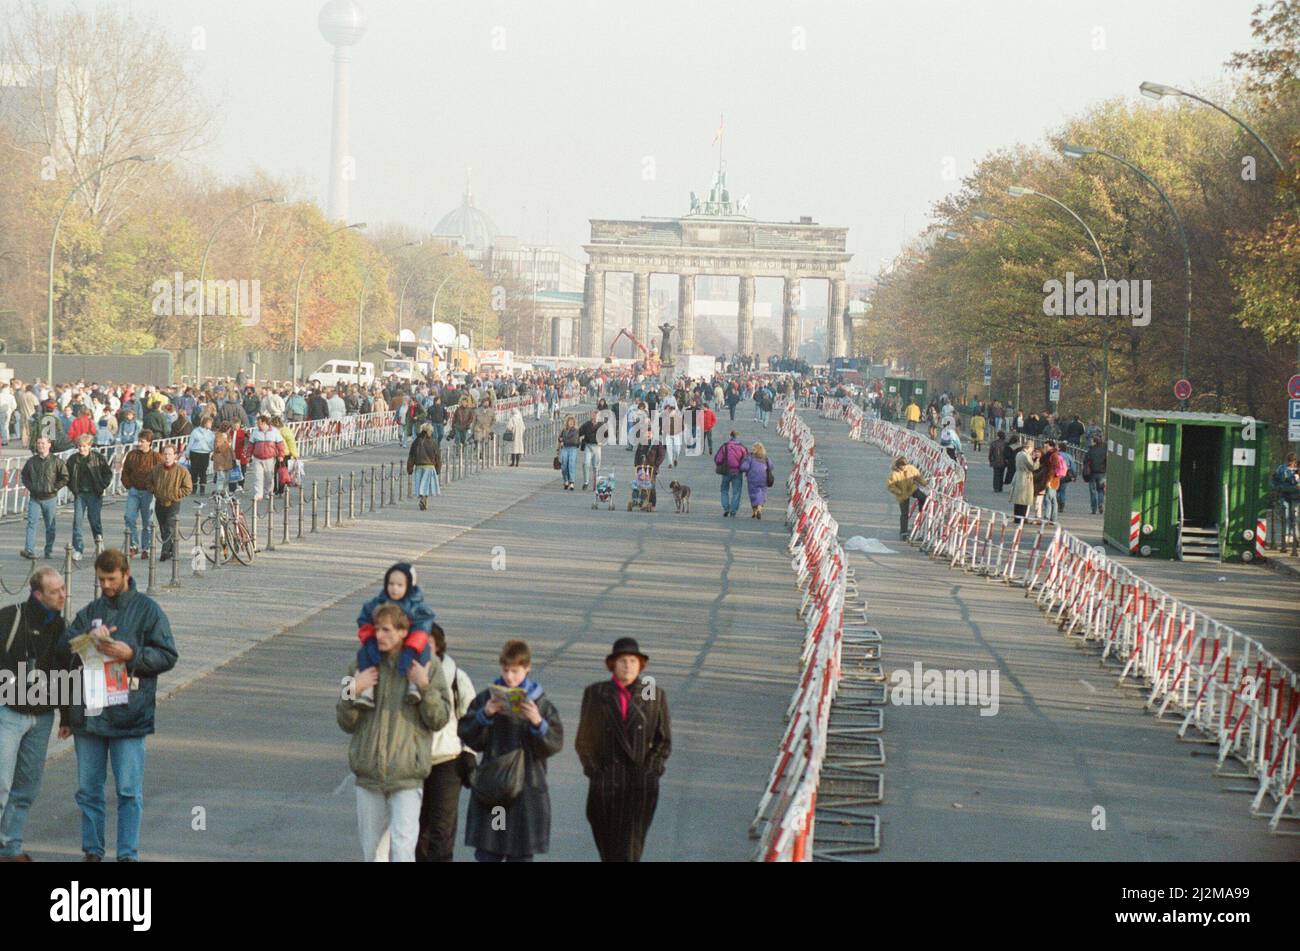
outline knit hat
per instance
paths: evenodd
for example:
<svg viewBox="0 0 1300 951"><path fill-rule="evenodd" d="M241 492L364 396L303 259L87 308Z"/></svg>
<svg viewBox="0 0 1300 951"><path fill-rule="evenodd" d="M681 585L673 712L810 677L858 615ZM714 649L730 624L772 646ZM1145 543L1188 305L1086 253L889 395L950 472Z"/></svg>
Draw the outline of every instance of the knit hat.
<svg viewBox="0 0 1300 951"><path fill-rule="evenodd" d="M391 574L396 571L403 573L407 581L407 590L408 596L415 588L417 583L415 570L409 562L402 561L394 564L386 571L384 578L385 591L386 593L387 583Z"/></svg>

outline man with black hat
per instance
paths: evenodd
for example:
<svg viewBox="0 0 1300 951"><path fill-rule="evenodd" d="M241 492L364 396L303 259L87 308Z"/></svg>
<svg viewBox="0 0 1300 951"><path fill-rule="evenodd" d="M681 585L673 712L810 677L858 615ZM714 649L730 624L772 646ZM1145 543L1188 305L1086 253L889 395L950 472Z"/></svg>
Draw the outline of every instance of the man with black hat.
<svg viewBox="0 0 1300 951"><path fill-rule="evenodd" d="M657 803L660 780L671 752L671 728L666 696L652 678L641 676L649 659L632 637L618 638L605 662L613 677L588 686L584 692L575 747L590 783L586 811L602 862L639 862Z"/></svg>

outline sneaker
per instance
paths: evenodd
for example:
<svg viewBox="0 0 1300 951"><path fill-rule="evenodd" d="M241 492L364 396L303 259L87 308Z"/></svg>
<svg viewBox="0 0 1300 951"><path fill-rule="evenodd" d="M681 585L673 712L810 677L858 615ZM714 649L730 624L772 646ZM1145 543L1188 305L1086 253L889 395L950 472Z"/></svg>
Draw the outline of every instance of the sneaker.
<svg viewBox="0 0 1300 951"><path fill-rule="evenodd" d="M408 686L404 701L410 704L418 704L421 700L421 693L419 688L413 683L408 683Z"/></svg>
<svg viewBox="0 0 1300 951"><path fill-rule="evenodd" d="M20 552L21 557L26 558L32 560L37 560L35 553L27 549L25 549Z"/></svg>
<svg viewBox="0 0 1300 951"><path fill-rule="evenodd" d="M129 557L133 558L137 556L139 552L139 548L137 544L132 544L129 549Z"/></svg>
<svg viewBox="0 0 1300 951"><path fill-rule="evenodd" d="M375 709L375 703L373 697L373 688L370 688L354 698L353 703L357 706L369 709Z"/></svg>
<svg viewBox="0 0 1300 951"><path fill-rule="evenodd" d="M102 862L102 856L93 853L85 852L83 855L83 862L95 863Z"/></svg>
<svg viewBox="0 0 1300 951"><path fill-rule="evenodd" d="M48 550L44 552L43 557L46 561L53 557L53 550Z"/></svg>
<svg viewBox="0 0 1300 951"><path fill-rule="evenodd" d="M134 858L128 857L118 857L117 860L120 863L137 862L138 860Z"/></svg>

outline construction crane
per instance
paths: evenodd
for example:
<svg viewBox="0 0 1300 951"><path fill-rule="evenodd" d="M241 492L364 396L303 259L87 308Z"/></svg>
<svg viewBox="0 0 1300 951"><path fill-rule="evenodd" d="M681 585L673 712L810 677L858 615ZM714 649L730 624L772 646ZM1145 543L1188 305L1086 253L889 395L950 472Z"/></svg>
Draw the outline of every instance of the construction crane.
<svg viewBox="0 0 1300 951"><path fill-rule="evenodd" d="M657 354L653 349L649 349L635 337L630 329L625 328L620 330L611 343L609 350L604 362L608 364L612 364L614 350L619 340L625 336L644 354L643 371L646 375L655 376L660 372L660 360Z"/></svg>

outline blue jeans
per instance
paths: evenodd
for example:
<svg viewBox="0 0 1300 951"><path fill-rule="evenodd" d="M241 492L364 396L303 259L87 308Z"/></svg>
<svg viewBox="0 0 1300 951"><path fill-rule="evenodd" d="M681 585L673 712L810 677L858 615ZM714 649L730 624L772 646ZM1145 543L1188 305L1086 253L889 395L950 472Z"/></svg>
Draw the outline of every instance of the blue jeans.
<svg viewBox="0 0 1300 951"><path fill-rule="evenodd" d="M55 541L55 531L57 511L57 497L41 500L29 497L26 522L25 551L34 552L36 526L39 519L43 520L45 532L44 554L48 558L52 553Z"/></svg>
<svg viewBox="0 0 1300 951"><path fill-rule="evenodd" d="M106 805L104 789L107 779L107 768L111 760L117 796L117 858L137 859L143 800L142 784L145 762L145 736L107 738L88 735L73 735L77 760L78 786L75 799L81 811L82 850L101 857L105 854Z"/></svg>
<svg viewBox="0 0 1300 951"><path fill-rule="evenodd" d="M1095 514L1100 510L1104 509L1105 491L1106 486L1105 473L1091 475L1088 482L1091 510Z"/></svg>
<svg viewBox="0 0 1300 951"><path fill-rule="evenodd" d="M74 506L74 516L72 540L74 550L80 554L84 554L82 527L82 517L84 512L88 521L93 538L101 538L103 534L101 519L102 497L91 493L80 493L75 497Z"/></svg>
<svg viewBox="0 0 1300 951"><path fill-rule="evenodd" d="M738 510L742 493L743 481L743 474L737 473L733 475L727 474L722 476L721 485L721 504L724 511L734 515Z"/></svg>
<svg viewBox="0 0 1300 951"><path fill-rule="evenodd" d="M10 857L22 854L23 834L28 812L40 789L48 744L54 720L54 711L38 715L23 714L0 704L0 856Z"/></svg>
<svg viewBox="0 0 1300 951"><path fill-rule="evenodd" d="M130 547L139 547L139 538L137 532L137 522L143 522L143 541L142 550L148 550L152 540L152 509L153 497L151 492L131 487L128 491L124 517L125 525L130 537Z"/></svg>
<svg viewBox="0 0 1300 951"><path fill-rule="evenodd" d="M760 408L759 413L759 418L765 428L768 426L770 415L770 411L765 409Z"/></svg>
<svg viewBox="0 0 1300 951"><path fill-rule="evenodd" d="M560 450L560 457L562 478L565 483L570 483L574 482L576 478L577 462L577 447L562 447Z"/></svg>
<svg viewBox="0 0 1300 951"><path fill-rule="evenodd" d="M1042 518L1046 521L1055 521L1057 514L1057 491L1048 486L1045 491L1042 506Z"/></svg>
<svg viewBox="0 0 1300 951"><path fill-rule="evenodd" d="M440 446L445 437L445 424L433 422L431 423L432 429L432 437L435 443Z"/></svg>

